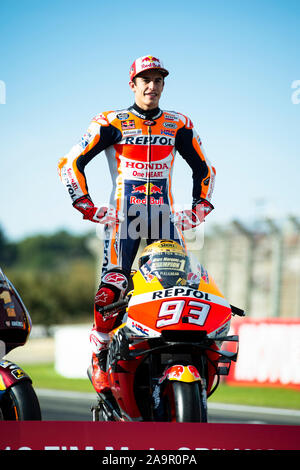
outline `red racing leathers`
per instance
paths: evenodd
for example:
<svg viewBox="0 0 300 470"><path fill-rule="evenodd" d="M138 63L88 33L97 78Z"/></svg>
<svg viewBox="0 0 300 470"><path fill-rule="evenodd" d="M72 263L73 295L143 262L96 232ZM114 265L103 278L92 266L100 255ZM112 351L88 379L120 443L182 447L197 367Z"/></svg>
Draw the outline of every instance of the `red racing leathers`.
<svg viewBox="0 0 300 470"><path fill-rule="evenodd" d="M171 189L173 165L177 151L185 160L192 170L192 203L195 204L202 198L210 201L214 185L215 171L205 156L201 142L189 118L177 112L157 109L145 112L135 104L127 109L104 112L95 117L81 140L59 161L59 171L61 179L70 194L73 204L79 205L81 199L86 202L88 192L84 169L91 160L103 150L105 150L112 179L113 187L109 204L116 209L117 213L125 215L123 221L105 227L104 251L102 277L112 268L119 267L128 277L142 237L150 242L160 238L170 238L184 244L182 232L170 219L170 214L174 213L173 199ZM112 326L101 324L101 319L96 319L97 330L108 332Z"/></svg>

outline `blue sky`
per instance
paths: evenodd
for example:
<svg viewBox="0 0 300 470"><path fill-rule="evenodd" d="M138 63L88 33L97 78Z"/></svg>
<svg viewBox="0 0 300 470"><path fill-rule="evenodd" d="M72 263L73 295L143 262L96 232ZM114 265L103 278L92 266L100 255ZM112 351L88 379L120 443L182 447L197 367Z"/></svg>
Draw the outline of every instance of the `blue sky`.
<svg viewBox="0 0 300 470"><path fill-rule="evenodd" d="M299 202L300 154L299 150L300 104L292 103L292 83L300 78L299 55L300 31L300 2L272 0L251 1L233 0L146 2L56 0L48 1L18 1L0 3L0 80L6 84L6 104L0 104L0 149L1 199L0 224L9 238L18 239L31 234L50 233L62 228L80 232L93 229L71 205L71 201L58 177L57 162L85 132L92 117L98 112L123 108L133 103L133 96L128 86L129 67L136 57L148 54L160 57L170 72L160 104L162 108L182 112L191 118L202 139L207 156L217 169L216 186L212 201L216 208L207 223L222 223L235 218L249 220L258 213L281 217L291 214L300 215ZM90 163L86 171L90 192L96 204L108 202L111 186L106 159L103 152ZM179 155L174 168L173 192L178 203L188 203L191 198L191 172Z"/></svg>

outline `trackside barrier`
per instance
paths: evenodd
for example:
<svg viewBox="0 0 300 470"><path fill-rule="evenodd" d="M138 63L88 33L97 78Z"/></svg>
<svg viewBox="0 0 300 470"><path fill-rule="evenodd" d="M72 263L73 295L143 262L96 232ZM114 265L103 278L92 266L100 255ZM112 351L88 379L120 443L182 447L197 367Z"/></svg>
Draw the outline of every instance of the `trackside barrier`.
<svg viewBox="0 0 300 470"><path fill-rule="evenodd" d="M174 450L178 451L189 450L195 451L212 450L300 450L300 426L251 424L208 424L188 423L133 423L48 421L40 422L30 421L18 422L2 421L0 437L0 450L51 450L55 451L66 450L105 450Z"/></svg>
<svg viewBox="0 0 300 470"><path fill-rule="evenodd" d="M277 385L287 387L300 388L300 364L299 360L300 342L300 320L294 319L272 319L258 320L245 317L240 320L235 317L232 321L230 334L238 334L240 338L238 359L236 364L232 363L230 374L227 379L228 383L237 384L241 383L259 385ZM90 325L68 325L57 328L55 332L55 368L58 373L69 378L87 378L86 371L91 359L91 355L89 339ZM226 343L226 349L230 347L230 343ZM68 360L72 355L73 361ZM64 354L67 349L69 354ZM236 346L232 344L233 349Z"/></svg>
<svg viewBox="0 0 300 470"><path fill-rule="evenodd" d="M271 319L259 320L243 318L243 319L234 319L232 322L230 333L239 335L239 350L237 364L232 363L231 369L226 381L230 384L267 385L300 388L300 320L294 319Z"/></svg>

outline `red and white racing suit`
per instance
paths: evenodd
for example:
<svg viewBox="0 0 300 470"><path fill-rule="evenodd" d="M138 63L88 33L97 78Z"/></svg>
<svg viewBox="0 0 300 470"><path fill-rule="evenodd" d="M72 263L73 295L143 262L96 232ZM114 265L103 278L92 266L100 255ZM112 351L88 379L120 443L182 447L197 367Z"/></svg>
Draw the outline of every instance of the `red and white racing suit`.
<svg viewBox="0 0 300 470"><path fill-rule="evenodd" d="M125 216L125 220L110 228L105 227L104 251L102 277L111 269L115 267L121 268L128 277L137 252L141 238L145 238L150 242L162 238L170 238L184 244L182 232L170 221L170 215L174 210L171 188L173 163L177 152L184 158L192 171L192 198L194 203L203 198L210 201L214 186L215 170L206 158L200 139L188 117L173 111L163 111L158 108L146 112L135 104L129 108L116 111L110 111L99 114L93 119L87 131L79 142L59 161L59 170L60 176L70 195L73 203L89 193L84 171L87 164L104 149L112 178L113 187L109 204ZM99 331L105 331L98 322ZM163 215L157 210L164 208Z"/></svg>

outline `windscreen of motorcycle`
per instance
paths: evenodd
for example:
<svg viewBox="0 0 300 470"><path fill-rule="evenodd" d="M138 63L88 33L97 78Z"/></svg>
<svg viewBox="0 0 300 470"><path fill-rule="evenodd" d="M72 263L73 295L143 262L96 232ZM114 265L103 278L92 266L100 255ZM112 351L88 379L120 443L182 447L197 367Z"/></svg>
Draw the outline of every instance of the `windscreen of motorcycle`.
<svg viewBox="0 0 300 470"><path fill-rule="evenodd" d="M155 276L160 282L164 288L167 288L176 285L186 285L189 268L189 264L188 257L182 253L170 252L161 252L157 253L151 254L150 258L141 269L146 275L146 271L149 276Z"/></svg>

